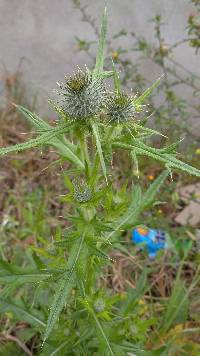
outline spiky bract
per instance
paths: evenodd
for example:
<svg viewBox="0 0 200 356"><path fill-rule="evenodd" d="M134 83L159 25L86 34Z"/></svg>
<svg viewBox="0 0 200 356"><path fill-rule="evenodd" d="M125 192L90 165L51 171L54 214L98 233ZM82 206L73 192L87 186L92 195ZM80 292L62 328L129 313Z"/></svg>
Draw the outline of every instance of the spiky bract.
<svg viewBox="0 0 200 356"><path fill-rule="evenodd" d="M92 74L87 70L84 72L79 69L77 73L74 74L74 76L67 78L65 83L59 84L60 89L58 92L62 97L60 105L65 114L74 120L78 119L83 120L90 118L98 114L101 109L105 105L107 94L102 78L93 79Z"/></svg>
<svg viewBox="0 0 200 356"><path fill-rule="evenodd" d="M123 93L121 93L110 97L107 103L107 117L110 122L114 122L121 123L130 119L133 118L136 112L135 108L133 104L133 97Z"/></svg>

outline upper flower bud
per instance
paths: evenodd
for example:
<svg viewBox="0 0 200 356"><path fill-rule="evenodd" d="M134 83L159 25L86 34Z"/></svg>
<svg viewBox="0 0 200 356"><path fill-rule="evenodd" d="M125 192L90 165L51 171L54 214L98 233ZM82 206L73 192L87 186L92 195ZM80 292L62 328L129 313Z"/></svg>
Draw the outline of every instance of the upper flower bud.
<svg viewBox="0 0 200 356"><path fill-rule="evenodd" d="M121 123L130 119L131 118L133 118L136 112L135 108L133 104L133 97L123 93L121 93L116 95L113 97L112 95L109 99L106 106L107 110L107 117L109 121L114 122Z"/></svg>
<svg viewBox="0 0 200 356"><path fill-rule="evenodd" d="M61 105L62 110L72 119L85 119L90 118L94 116L99 113L99 112L105 104L107 94L102 78L93 79L92 74L87 70L84 72L79 69L78 72L66 79L65 83L59 84L60 90L58 90L58 94L62 96Z"/></svg>

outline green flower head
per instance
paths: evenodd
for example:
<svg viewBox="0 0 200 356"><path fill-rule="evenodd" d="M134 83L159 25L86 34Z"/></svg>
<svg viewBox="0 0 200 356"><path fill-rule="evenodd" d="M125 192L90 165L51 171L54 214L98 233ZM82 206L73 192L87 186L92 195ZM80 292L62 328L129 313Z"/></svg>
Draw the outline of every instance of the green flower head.
<svg viewBox="0 0 200 356"><path fill-rule="evenodd" d="M121 93L110 97L107 103L107 119L111 122L122 123L134 117L136 113L136 112L135 108L133 104L133 97L123 93Z"/></svg>
<svg viewBox="0 0 200 356"><path fill-rule="evenodd" d="M93 79L92 75L86 68L85 72L79 69L73 76L67 77L65 83L59 84L58 83L60 90L57 91L62 98L58 103L65 114L74 120L78 120L90 118L98 114L104 106L106 101L107 94L105 86L101 78Z"/></svg>
<svg viewBox="0 0 200 356"><path fill-rule="evenodd" d="M74 197L75 201L79 202L80 203L85 203L91 200L92 196L92 192L90 188L86 183L82 181L75 180L73 181L74 191Z"/></svg>

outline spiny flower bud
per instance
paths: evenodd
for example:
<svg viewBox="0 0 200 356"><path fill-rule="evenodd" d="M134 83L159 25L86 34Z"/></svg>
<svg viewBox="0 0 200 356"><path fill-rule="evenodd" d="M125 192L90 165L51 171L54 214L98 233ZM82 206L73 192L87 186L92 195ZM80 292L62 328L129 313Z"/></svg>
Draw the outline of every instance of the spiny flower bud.
<svg viewBox="0 0 200 356"><path fill-rule="evenodd" d="M102 78L93 79L92 74L87 70L84 72L79 69L72 77L66 77L66 83L58 84L61 89L56 92L63 97L59 104L64 112L71 118L74 120L79 119L86 119L91 117L97 114L102 108L105 104L107 94Z"/></svg>
<svg viewBox="0 0 200 356"><path fill-rule="evenodd" d="M128 120L134 116L136 112L135 108L133 104L133 100L132 96L128 96L127 94L121 93L113 97L110 97L107 103L107 118L110 122L114 122L121 123Z"/></svg>
<svg viewBox="0 0 200 356"><path fill-rule="evenodd" d="M103 299L102 298L98 298L94 303L94 305L93 305L96 312L103 312L105 309L105 303Z"/></svg>
<svg viewBox="0 0 200 356"><path fill-rule="evenodd" d="M75 181L73 182L74 188L74 199L79 202L82 203L88 202L92 197L92 192L90 188L86 183L84 183Z"/></svg>

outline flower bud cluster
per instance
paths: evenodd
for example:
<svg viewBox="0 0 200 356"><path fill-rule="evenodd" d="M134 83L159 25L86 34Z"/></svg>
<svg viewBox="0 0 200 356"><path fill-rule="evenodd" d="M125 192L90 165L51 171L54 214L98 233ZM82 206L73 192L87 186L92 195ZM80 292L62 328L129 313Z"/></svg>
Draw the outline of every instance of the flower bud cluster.
<svg viewBox="0 0 200 356"><path fill-rule="evenodd" d="M78 72L66 79L65 83L59 84L58 94L62 97L58 101L58 105L68 118L74 121L83 120L81 121L86 121L91 118L98 118L102 117L101 112L108 123L122 123L133 118L135 116L136 112L133 101L132 95L124 94L125 93L112 94L106 90L106 87L102 78L93 78L92 74L87 70L84 72L78 68Z"/></svg>

